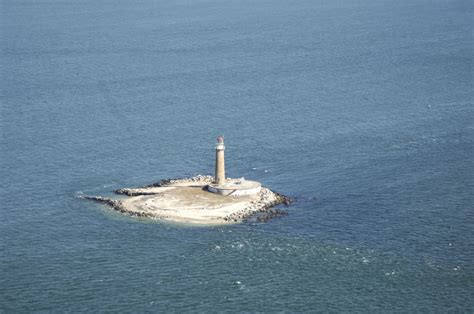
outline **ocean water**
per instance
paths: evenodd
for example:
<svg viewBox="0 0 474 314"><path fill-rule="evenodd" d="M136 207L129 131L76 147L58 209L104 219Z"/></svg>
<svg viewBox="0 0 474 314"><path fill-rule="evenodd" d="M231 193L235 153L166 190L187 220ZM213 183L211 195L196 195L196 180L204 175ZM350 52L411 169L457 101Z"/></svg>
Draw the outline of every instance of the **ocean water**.
<svg viewBox="0 0 474 314"><path fill-rule="evenodd" d="M0 2L1 63L0 144L0 312L55 311L170 311L225 312L400 311L417 312L474 311L474 187L473 2L466 0L337 1L317 0L258 0L94 1L24 0ZM227 174L256 180L297 200L286 209L290 215L263 223L250 223L221 227L198 227L167 224L122 216L101 205L78 199L80 194L109 195L114 188L139 186L170 177L213 173L215 136L225 135Z"/></svg>

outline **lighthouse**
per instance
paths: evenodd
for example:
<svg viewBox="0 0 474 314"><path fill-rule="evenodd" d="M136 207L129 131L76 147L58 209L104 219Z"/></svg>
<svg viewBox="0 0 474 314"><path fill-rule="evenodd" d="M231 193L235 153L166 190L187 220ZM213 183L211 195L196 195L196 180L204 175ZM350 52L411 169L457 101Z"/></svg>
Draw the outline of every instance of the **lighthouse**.
<svg viewBox="0 0 474 314"><path fill-rule="evenodd" d="M219 185L223 185L226 183L225 170L225 164L224 153L225 149L224 142L224 137L222 136L218 136L217 139L217 143L215 149L216 154L215 163L215 174L214 183L219 186Z"/></svg>
<svg viewBox="0 0 474 314"><path fill-rule="evenodd" d="M259 182L247 180L245 178L233 179L227 178L226 180L224 153L225 149L223 136L217 136L217 142L215 148L215 174L214 181L207 186L208 191L217 194L237 197L240 196L246 196L258 194L261 190L261 185Z"/></svg>

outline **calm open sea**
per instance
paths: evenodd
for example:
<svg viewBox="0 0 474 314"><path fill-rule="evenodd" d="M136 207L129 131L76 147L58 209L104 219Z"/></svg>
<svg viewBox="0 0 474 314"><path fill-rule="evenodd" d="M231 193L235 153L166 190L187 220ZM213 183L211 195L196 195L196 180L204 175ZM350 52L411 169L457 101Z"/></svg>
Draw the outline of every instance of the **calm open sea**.
<svg viewBox="0 0 474 314"><path fill-rule="evenodd" d="M37 1L2 1L0 12L1 61L0 146L0 311L223 311L423 311L474 311L474 187L473 2L468 0L335 1L323 0L279 0L73 1L45 0ZM256 179L277 191L296 198L287 216L264 223L251 223L222 227L194 227L165 224L121 216L98 204L78 199L78 194L108 195L114 188L140 186L165 178L213 172L215 136L225 135L228 175Z"/></svg>

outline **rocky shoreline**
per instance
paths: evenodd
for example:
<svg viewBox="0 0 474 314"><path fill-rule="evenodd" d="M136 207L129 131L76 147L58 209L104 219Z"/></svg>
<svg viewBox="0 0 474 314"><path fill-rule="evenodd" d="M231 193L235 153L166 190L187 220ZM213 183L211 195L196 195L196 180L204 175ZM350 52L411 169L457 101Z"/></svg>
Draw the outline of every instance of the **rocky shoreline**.
<svg viewBox="0 0 474 314"><path fill-rule="evenodd" d="M188 183L195 183L200 184L204 183L209 184L213 182L214 178L213 176L209 175L197 175L192 177L174 178L163 179L156 183L144 186L143 188L157 187L161 187L172 186L177 184Z"/></svg>
<svg viewBox="0 0 474 314"><path fill-rule="evenodd" d="M131 196L146 195L151 195L159 193L150 188L168 187L185 185L186 186L191 186L191 184L195 184L199 186L206 185L212 183L214 177L209 175L196 175L198 176L191 177L175 178L163 179L158 182L140 187L134 188L124 188L118 189L114 191L115 194Z"/></svg>
<svg viewBox="0 0 474 314"><path fill-rule="evenodd" d="M147 215L145 213L135 212L131 212L126 209L122 204L120 200L116 200L99 196L80 196L80 198L84 199L89 200L107 205L113 209L117 211L128 215L134 217L145 217L155 219L158 218L151 214Z"/></svg>
<svg viewBox="0 0 474 314"><path fill-rule="evenodd" d="M125 188L114 190L116 194L129 196L124 199L115 199L98 196L82 196L82 198L105 204L117 211L135 217L141 217L162 220L169 220L178 222L208 224L231 224L253 219L259 222L264 222L270 219L287 215L285 211L273 207L282 204L289 206L293 200L289 197L263 187L259 193L250 197L242 197L222 196L207 192L207 185L213 181L213 176L199 175L192 177L164 179L159 182L136 188Z"/></svg>
<svg viewBox="0 0 474 314"><path fill-rule="evenodd" d="M276 192L274 192L266 188L262 188L261 192L259 194L260 199L256 201L252 201L249 206L241 210L223 218L226 221L230 221L237 222L248 219L254 216L259 213L266 213L265 217L267 221L272 218L279 217L287 215L287 213L281 210L275 209L272 208L278 205L283 204L287 206L291 204L292 200L288 197ZM273 199L271 199L271 194L273 194Z"/></svg>

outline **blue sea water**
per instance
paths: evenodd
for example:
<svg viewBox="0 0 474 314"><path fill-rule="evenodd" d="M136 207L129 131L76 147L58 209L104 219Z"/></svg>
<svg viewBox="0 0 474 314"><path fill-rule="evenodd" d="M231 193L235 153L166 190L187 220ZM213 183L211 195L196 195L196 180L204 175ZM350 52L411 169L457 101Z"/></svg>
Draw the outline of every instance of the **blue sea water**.
<svg viewBox="0 0 474 314"><path fill-rule="evenodd" d="M23 0L1 2L0 207L0 311L177 311L283 311L292 312L327 311L400 311L417 312L474 311L474 187L473 2L466 0L337 1L317 0L257 0L95 1ZM166 224L122 216L100 205L79 199L80 194L109 195L113 189L151 184L163 178L212 173L214 137L224 134L228 175L256 179L275 190L297 199L287 210L290 215L263 223L250 223L221 227L197 227Z"/></svg>

